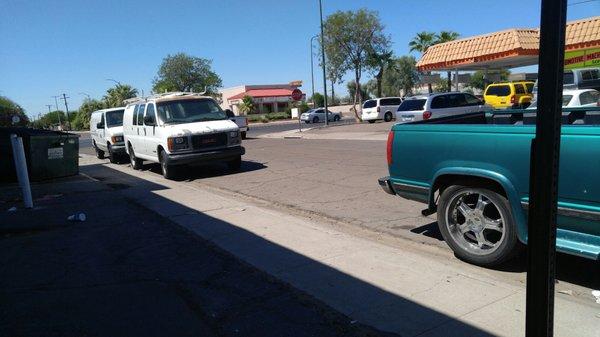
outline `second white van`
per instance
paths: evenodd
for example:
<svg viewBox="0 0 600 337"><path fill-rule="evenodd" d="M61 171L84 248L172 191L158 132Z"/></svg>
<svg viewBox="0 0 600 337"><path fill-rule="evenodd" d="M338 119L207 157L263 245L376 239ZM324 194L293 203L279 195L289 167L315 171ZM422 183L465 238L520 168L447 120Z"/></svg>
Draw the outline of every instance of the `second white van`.
<svg viewBox="0 0 600 337"><path fill-rule="evenodd" d="M384 120L385 122L389 122L395 117L395 113L402 102L402 98L398 97L388 97L384 98L379 98L368 100L363 103L362 112L362 120L367 121L370 123L373 123L378 120Z"/></svg>
<svg viewBox="0 0 600 337"><path fill-rule="evenodd" d="M104 109L92 112L90 119L90 136L92 140L92 145L95 149L96 155L99 159L104 159L105 155L108 155L110 162L115 164L119 158L125 154L125 150L123 132L123 120L124 108L120 108Z"/></svg>

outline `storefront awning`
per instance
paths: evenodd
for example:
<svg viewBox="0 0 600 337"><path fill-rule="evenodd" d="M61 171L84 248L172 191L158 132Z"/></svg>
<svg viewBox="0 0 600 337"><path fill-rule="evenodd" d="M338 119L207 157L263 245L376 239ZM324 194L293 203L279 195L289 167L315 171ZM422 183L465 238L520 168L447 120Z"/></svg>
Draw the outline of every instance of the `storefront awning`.
<svg viewBox="0 0 600 337"><path fill-rule="evenodd" d="M275 88L271 89L252 89L247 91L228 98L228 100L234 100L241 99L245 96L249 96L253 98L276 97L291 97L292 93L292 89Z"/></svg>
<svg viewBox="0 0 600 337"><path fill-rule="evenodd" d="M539 29L511 29L503 31L457 40L431 46L417 63L417 68L422 71L469 70L511 68L537 64L539 51ZM566 51L576 50L600 46L600 16L568 22L566 28Z"/></svg>

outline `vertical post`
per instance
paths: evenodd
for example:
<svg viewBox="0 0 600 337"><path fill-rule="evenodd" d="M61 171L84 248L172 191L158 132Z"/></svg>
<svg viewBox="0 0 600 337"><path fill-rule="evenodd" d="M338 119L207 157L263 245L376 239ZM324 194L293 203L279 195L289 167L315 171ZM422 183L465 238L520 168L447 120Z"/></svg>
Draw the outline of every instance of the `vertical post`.
<svg viewBox="0 0 600 337"><path fill-rule="evenodd" d="M313 108L315 108L314 96L315 92L314 85L314 78L313 55L313 39L317 37L318 37L318 35L314 35L316 36L311 37L310 41L311 65L311 81L312 93L311 100L313 104Z"/></svg>
<svg viewBox="0 0 600 337"><path fill-rule="evenodd" d="M66 94L62 93L64 94L62 94L66 110L67 122L69 132L71 129L71 127L69 113L68 107Z"/></svg>
<svg viewBox="0 0 600 337"><path fill-rule="evenodd" d="M15 133L10 135L14 162L18 180L20 186L22 190L23 198L24 203L26 208L33 208L33 204L31 191L26 162L22 138L17 136Z"/></svg>
<svg viewBox="0 0 600 337"><path fill-rule="evenodd" d="M326 75L326 68L324 46L324 30L323 25L322 4L322 0L319 0L320 16L321 41L322 62L324 93L324 101L325 117L325 121L326 125L329 125L329 121L328 104L327 90Z"/></svg>
<svg viewBox="0 0 600 337"><path fill-rule="evenodd" d="M459 77L458 68L456 68L455 71L455 91L459 91L459 80L458 75Z"/></svg>
<svg viewBox="0 0 600 337"><path fill-rule="evenodd" d="M562 109L561 104L564 61L567 0L541 0L541 9L538 99L536 129L536 134L531 147L530 190L528 226L528 254L526 308L526 337L553 336L556 230L556 220L558 189L559 157Z"/></svg>
<svg viewBox="0 0 600 337"><path fill-rule="evenodd" d="M58 97L61 97L58 95L54 96L51 96L55 98L55 103L57 114L59 121L59 127L62 131L62 122L61 122L59 109L58 102Z"/></svg>

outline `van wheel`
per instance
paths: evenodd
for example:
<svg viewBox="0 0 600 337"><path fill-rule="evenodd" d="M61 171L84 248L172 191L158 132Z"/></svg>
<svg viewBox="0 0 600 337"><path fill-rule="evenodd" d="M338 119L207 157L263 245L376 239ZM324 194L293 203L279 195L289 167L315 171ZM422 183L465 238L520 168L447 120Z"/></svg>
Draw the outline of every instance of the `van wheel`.
<svg viewBox="0 0 600 337"><path fill-rule="evenodd" d="M384 121L386 122L390 122L392 120L392 116L391 112L386 112L384 116Z"/></svg>
<svg viewBox="0 0 600 337"><path fill-rule="evenodd" d="M376 122L375 120L368 120L369 123L372 124Z"/></svg>
<svg viewBox="0 0 600 337"><path fill-rule="evenodd" d="M440 197L437 215L439 229L446 242L458 257L470 263L483 266L492 266L500 264L512 258L518 251L518 243L515 223L511 213L509 202L505 197L493 191L483 188L454 185L444 190Z"/></svg>
<svg viewBox="0 0 600 337"><path fill-rule="evenodd" d="M242 131L241 134L242 141L243 140L245 140L247 136L247 135L246 131Z"/></svg>
<svg viewBox="0 0 600 337"><path fill-rule="evenodd" d="M105 158L105 154L104 151L100 150L97 146L95 142L93 143L97 159L103 159Z"/></svg>
<svg viewBox="0 0 600 337"><path fill-rule="evenodd" d="M132 146L130 144L129 146L129 154L131 166L134 170L139 170L142 168L143 162L142 160L135 157L135 154Z"/></svg>
<svg viewBox="0 0 600 337"><path fill-rule="evenodd" d="M108 154L110 163L118 163L118 159L116 155L112 150L112 148L110 144L107 145L108 150Z"/></svg>
<svg viewBox="0 0 600 337"><path fill-rule="evenodd" d="M239 171L241 168L241 162L242 164L241 156L237 156L234 160L228 162L228 167L230 171Z"/></svg>
<svg viewBox="0 0 600 337"><path fill-rule="evenodd" d="M160 153L160 159L161 171L164 178L167 179L171 180L175 178L176 176L176 169L174 166L170 165L167 164L167 155L164 149L162 149Z"/></svg>

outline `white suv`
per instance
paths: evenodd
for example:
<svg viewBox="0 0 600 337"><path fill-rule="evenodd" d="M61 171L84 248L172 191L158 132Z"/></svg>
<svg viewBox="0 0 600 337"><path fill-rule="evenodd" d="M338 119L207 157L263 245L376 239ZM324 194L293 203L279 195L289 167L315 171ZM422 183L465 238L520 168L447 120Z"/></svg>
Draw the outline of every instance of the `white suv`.
<svg viewBox="0 0 600 337"><path fill-rule="evenodd" d="M126 150L129 155L132 167L137 170L141 168L143 160L160 163L163 176L168 179L174 178L176 167L187 164L197 164L217 161L226 162L231 170L239 170L241 163L241 156L245 153L245 149L241 146L241 138L238 126L231 121L213 98L191 93L167 93L144 98L128 99L123 118L123 128Z"/></svg>
<svg viewBox="0 0 600 337"><path fill-rule="evenodd" d="M402 98L398 97L387 97L385 98L379 98L368 100L363 103L362 112L362 120L367 121L370 123L373 123L377 120L384 120L385 122L389 122L395 117L394 115L398 108L402 102Z"/></svg>
<svg viewBox="0 0 600 337"><path fill-rule="evenodd" d="M405 99L398 108L396 114L396 120L400 123L405 123L409 122L462 114L473 112L488 111L494 109L473 95L468 93L454 92L448 93L440 93L410 97Z"/></svg>
<svg viewBox="0 0 600 337"><path fill-rule="evenodd" d="M105 154L107 153L111 163L116 163L119 157L125 153L125 149L123 135L123 120L124 108L118 108L106 109L95 111L91 114L90 121L90 136L92 140L92 144L99 159L104 159Z"/></svg>

